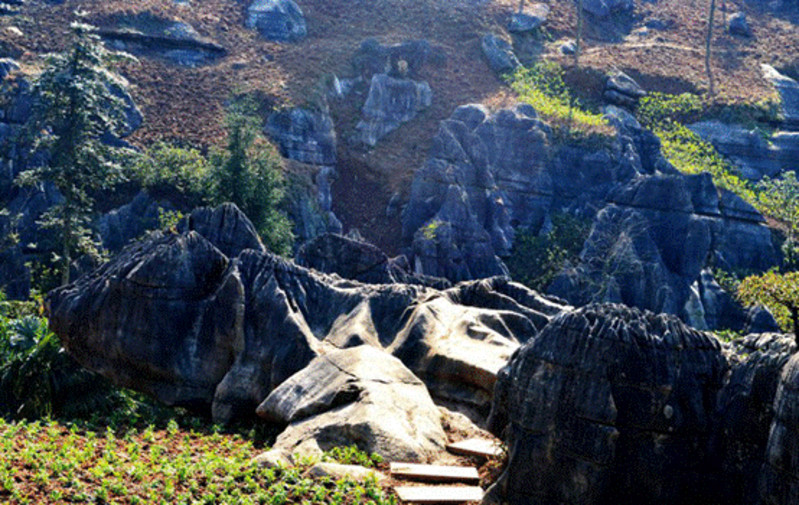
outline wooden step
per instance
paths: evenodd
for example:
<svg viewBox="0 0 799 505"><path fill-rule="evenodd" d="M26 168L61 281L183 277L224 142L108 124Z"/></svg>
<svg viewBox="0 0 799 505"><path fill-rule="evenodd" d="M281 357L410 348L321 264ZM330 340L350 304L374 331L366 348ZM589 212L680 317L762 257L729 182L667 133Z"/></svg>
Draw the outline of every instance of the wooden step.
<svg viewBox="0 0 799 505"><path fill-rule="evenodd" d="M433 482L452 482L475 483L479 483L479 475L477 469L473 467L450 466L428 465L405 463L398 463L394 462L390 464L390 471L393 477L397 477L415 480Z"/></svg>
<svg viewBox="0 0 799 505"><path fill-rule="evenodd" d="M485 439L474 438L447 445L447 450L455 454L471 456L479 456L489 458L503 456L503 450L501 446L498 442Z"/></svg>
<svg viewBox="0 0 799 505"><path fill-rule="evenodd" d="M483 490L479 487L426 486L418 487L395 487L394 489L402 502L422 504L450 504L472 502L480 502L483 498Z"/></svg>

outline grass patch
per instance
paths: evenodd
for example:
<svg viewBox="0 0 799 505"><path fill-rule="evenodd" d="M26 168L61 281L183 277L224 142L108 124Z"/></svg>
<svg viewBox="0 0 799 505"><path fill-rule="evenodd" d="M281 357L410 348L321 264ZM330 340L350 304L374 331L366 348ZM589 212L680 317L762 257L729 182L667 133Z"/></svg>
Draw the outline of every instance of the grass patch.
<svg viewBox="0 0 799 505"><path fill-rule="evenodd" d="M661 139L663 156L679 171L687 174L710 173L717 187L731 191L768 216L768 210L761 204L759 193L754 185L740 176L738 172L713 146L686 127L685 123L709 120L735 119L749 126L773 116L775 109L767 103L749 106L740 105L733 109L720 106L708 108L699 96L688 93L673 95L658 93L653 93L641 99L637 112L638 118L642 125L652 130Z"/></svg>
<svg viewBox="0 0 799 505"><path fill-rule="evenodd" d="M554 62L541 61L528 68L521 68L509 77L510 86L519 96L522 101L531 105L553 128L559 137L573 141L605 144L616 133L601 113L589 110L570 90L564 81L564 72L561 66Z"/></svg>
<svg viewBox="0 0 799 505"><path fill-rule="evenodd" d="M381 505L396 504L396 498L371 480L362 483L347 479L335 481L328 478L314 479L306 477L306 471L313 461L286 468L264 469L250 462L261 451L241 436L226 436L218 433L206 434L182 427L173 421L163 430L150 426L140 429L93 431L52 421L21 422L9 423L0 418L0 502L12 504L45 503L184 504L304 504Z"/></svg>

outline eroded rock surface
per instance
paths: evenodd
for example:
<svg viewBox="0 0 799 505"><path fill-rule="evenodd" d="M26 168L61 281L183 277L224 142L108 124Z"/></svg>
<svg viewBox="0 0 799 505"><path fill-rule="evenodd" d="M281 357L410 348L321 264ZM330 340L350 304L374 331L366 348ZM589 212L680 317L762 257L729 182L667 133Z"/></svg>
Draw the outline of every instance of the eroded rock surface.
<svg viewBox="0 0 799 505"><path fill-rule="evenodd" d="M494 434L504 434L510 455L509 467L488 495L512 505L534 503L593 504L629 503L744 504L762 503L788 505L796 493L795 420L792 394L796 345L792 336L773 334L754 334L730 344L722 344L714 337L686 326L675 317L614 305L592 305L556 316L535 338L522 346L499 375L489 425Z"/></svg>
<svg viewBox="0 0 799 505"><path fill-rule="evenodd" d="M616 305L594 305L560 316L517 353L500 375L489 427L497 434L507 429L510 455L508 470L498 484L510 504L537 503L602 504L630 502L643 503L696 503L711 464L707 450L713 426L711 417L713 401L723 386L724 376L729 367L715 338L691 329L672 317L642 312Z"/></svg>
<svg viewBox="0 0 799 505"><path fill-rule="evenodd" d="M477 104L459 107L448 120L442 121L425 164L416 172L402 217L405 252L415 272L457 281L506 274L503 258L512 254L518 231L534 235L547 233L556 214L566 213L593 225L578 262L566 267L547 290L579 306L591 302L615 302L678 315L698 327L711 328L714 321L734 319L733 315L716 313L710 322L701 314L715 310L692 292L702 270L709 268L763 270L779 263L780 256L760 213L734 194L715 188L709 175L686 175L678 173L662 156L658 139L638 123L629 112L611 105L604 114L617 133L602 146L589 148L556 140L548 127L529 104L492 112ZM742 330L748 322L742 319L735 329Z"/></svg>
<svg viewBox="0 0 799 505"><path fill-rule="evenodd" d="M366 344L393 355L426 384L432 396L457 406L477 418L487 415L497 372L520 344L535 335L564 305L500 278L467 283L442 291L414 284L370 285L325 275L298 266L259 249L249 223L233 206L195 212L183 234L156 235L126 250L102 268L51 294L48 301L54 329L62 338L65 346L81 363L126 386L145 391L167 403L209 409L219 422L252 416L257 406L280 384L328 351Z"/></svg>
<svg viewBox="0 0 799 505"><path fill-rule="evenodd" d="M374 146L384 136L400 127L400 125L409 121L432 104L433 94L428 82L401 78L396 78L386 74L376 74L372 78L368 96L363 108L363 118L355 128L361 133L361 141L368 146Z"/></svg>

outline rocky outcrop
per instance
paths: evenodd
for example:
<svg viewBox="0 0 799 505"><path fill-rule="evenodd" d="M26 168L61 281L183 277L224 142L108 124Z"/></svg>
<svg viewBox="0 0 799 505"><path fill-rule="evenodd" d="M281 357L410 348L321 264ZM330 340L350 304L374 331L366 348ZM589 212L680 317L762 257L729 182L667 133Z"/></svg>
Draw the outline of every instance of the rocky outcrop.
<svg viewBox="0 0 799 505"><path fill-rule="evenodd" d="M210 410L216 420L225 421L252 416L260 403L280 384L332 349L368 345L393 355L426 384L433 397L462 409L478 419L488 413L496 374L520 343L532 337L565 306L503 279L478 281L442 291L410 284L370 285L324 275L294 265L268 253L250 248L250 223L231 206L201 211L187 221L192 229L180 234L157 234L128 249L100 269L49 295L48 304L52 325L68 351L85 366L106 375L119 384L147 392L167 403ZM220 249L239 256L228 258Z"/></svg>
<svg viewBox="0 0 799 505"><path fill-rule="evenodd" d="M511 19L508 25L508 31L512 33L527 33L535 31L547 21L550 11L550 7L542 3L533 3L532 5L526 6L523 12L519 12L512 14Z"/></svg>
<svg viewBox="0 0 799 505"><path fill-rule="evenodd" d="M268 118L264 131L277 145L283 157L303 163L316 165L333 166L336 162L336 134L331 117L326 111L319 111L300 108L293 108L288 110L274 112Z"/></svg>
<svg viewBox="0 0 799 505"><path fill-rule="evenodd" d="M603 504L633 500L638 503L695 503L699 501L711 461L707 452L713 426L708 410L721 388L728 365L715 338L691 329L672 317L643 312L614 305L591 306L558 317L535 338L522 347L500 374L489 426L495 434L506 430L509 453L508 469L497 484L510 504L533 503Z"/></svg>
<svg viewBox="0 0 799 505"><path fill-rule="evenodd" d="M761 65L764 77L767 80L775 87L780 96L780 103L782 116L785 127L792 130L799 130L799 83L792 78L779 72L778 70L771 66L766 64Z"/></svg>
<svg viewBox="0 0 799 505"><path fill-rule="evenodd" d="M617 13L631 11L634 6L634 0L585 0L583 3L583 10L599 19L603 19Z"/></svg>
<svg viewBox="0 0 799 505"><path fill-rule="evenodd" d="M727 28L731 34L747 38L752 36L752 31L747 20L745 12L737 12L729 17Z"/></svg>
<svg viewBox="0 0 799 505"><path fill-rule="evenodd" d="M179 223L177 228L179 232L195 231L201 235L223 254L230 258L237 256L247 249L263 252L267 250L261 241L256 230L250 221L234 204L227 203L215 208L205 207L196 209L186 218Z"/></svg>
<svg viewBox="0 0 799 505"><path fill-rule="evenodd" d="M764 176L775 177L790 160L794 159L799 150L799 138L793 147L784 142L780 145L771 142L756 130L749 130L741 126L725 124L719 121L705 121L688 126L692 131L710 143L723 155L735 164L741 171L741 175L752 181L757 181Z"/></svg>
<svg viewBox="0 0 799 505"><path fill-rule="evenodd" d="M400 125L409 121L432 104L432 90L427 82L408 79L395 78L385 74L376 74L372 78L368 96L362 110L363 118L356 127L360 134L360 141L369 146L375 146L381 138L400 127Z"/></svg>
<svg viewBox="0 0 799 505"><path fill-rule="evenodd" d="M269 421L288 426L280 435L273 447L288 453L317 454L336 446L355 444L364 451L380 454L394 461L425 461L434 458L444 447L447 441L441 422L441 414L431 398L424 384L397 359L371 346L363 345L357 347L334 351L314 359L309 365L276 388L257 409L258 414Z"/></svg>
<svg viewBox="0 0 799 505"><path fill-rule="evenodd" d="M796 345L793 337L775 334L750 335L730 346L720 344L714 337L687 327L673 316L657 315L617 305L593 305L555 317L535 338L522 346L499 375L489 425L493 432L505 434L510 457L507 469L489 495L511 505L528 503L605 504L634 500L641 503L792 504L797 466L791 452L795 444L790 438L796 427L789 399Z"/></svg>
<svg viewBox="0 0 799 505"><path fill-rule="evenodd" d="M254 0L248 8L246 24L248 28L256 29L265 39L280 42L292 42L304 38L307 34L306 23L302 9L292 0Z"/></svg>
<svg viewBox="0 0 799 505"><path fill-rule="evenodd" d="M302 266L326 273L334 273L344 278L375 284L390 284L399 283L424 285L440 289L447 289L452 285L445 279L415 275L410 272L406 257L390 258L374 245L338 234L327 233L319 236L303 245L297 253L297 263Z"/></svg>
<svg viewBox="0 0 799 505"><path fill-rule="evenodd" d="M397 44L389 45L382 45L375 39L368 39L363 41L352 59L352 64L354 75L367 81L371 80L375 74L386 74L400 78L418 78L421 70L425 65L432 64L440 65L444 62L445 58L442 50L433 47L427 40L412 40Z"/></svg>
<svg viewBox="0 0 799 505"><path fill-rule="evenodd" d="M487 34L482 38L481 47L491 69L500 74L512 71L521 66L521 64L514 52L512 46L506 41L493 34Z"/></svg>
<svg viewBox="0 0 799 505"><path fill-rule="evenodd" d="M646 91L632 78L623 72L617 71L607 75L603 97L609 102L617 105L630 107L635 106L640 98L646 96Z"/></svg>
<svg viewBox="0 0 799 505"><path fill-rule="evenodd" d="M147 13L133 16L124 16L118 19L115 26L100 30L99 34L115 49L145 56L162 58L183 66L194 67L207 64L226 55L227 51L223 46L199 34L194 27L181 21L166 19Z"/></svg>
<svg viewBox="0 0 799 505"><path fill-rule="evenodd" d="M294 233L298 243L303 243L325 233L342 233L344 227L332 210L332 204L331 185L336 177L336 169L331 166L297 165L292 170L287 172L288 189L287 194L287 212L294 225Z"/></svg>
<svg viewBox="0 0 799 505"><path fill-rule="evenodd" d="M717 502L722 503L791 503L771 500L767 495L761 500L759 487L766 460L766 450L772 435L771 427L775 417L775 398L782 371L796 349L795 340L790 336L773 334L749 335L736 345L735 354L728 358L732 365L731 373L719 396L716 414L716 427L712 447L721 466ZM765 474L769 475L769 469L765 467Z"/></svg>
<svg viewBox="0 0 799 505"><path fill-rule="evenodd" d="M717 190L709 175L682 175L661 156L659 139L642 128L631 114L618 107L608 106L604 115L618 133L603 146L594 148L554 142L549 128L527 104L492 113L481 106L471 105L458 108L449 119L442 122L425 165L417 170L402 218L406 253L415 272L457 281L507 273L501 258L511 254L518 229L534 235L546 232L554 214L562 211L594 223L577 264L568 265L549 287L549 292L579 306L594 301L618 302L659 312L673 313L702 328L711 328L705 314L713 321L743 321L735 329L742 330L749 324L735 314L718 312L719 307L733 307L722 303L706 308L693 287L704 268L763 270L777 264L781 259L761 216L751 206L730 192Z"/></svg>
<svg viewBox="0 0 799 505"><path fill-rule="evenodd" d="M781 505L793 503L799 494L799 438L799 414L797 410L799 386L799 356L794 355L783 369L779 377L774 408L774 418L771 424L766 451L766 461L761 476L759 490L760 502L766 505Z"/></svg>
<svg viewBox="0 0 799 505"><path fill-rule="evenodd" d="M164 211L175 211L174 205L165 200L157 200L145 191L140 191L130 202L118 208L112 210L99 217L97 227L104 247L113 252L119 251L132 240L142 237L145 232L159 229L159 215Z"/></svg>

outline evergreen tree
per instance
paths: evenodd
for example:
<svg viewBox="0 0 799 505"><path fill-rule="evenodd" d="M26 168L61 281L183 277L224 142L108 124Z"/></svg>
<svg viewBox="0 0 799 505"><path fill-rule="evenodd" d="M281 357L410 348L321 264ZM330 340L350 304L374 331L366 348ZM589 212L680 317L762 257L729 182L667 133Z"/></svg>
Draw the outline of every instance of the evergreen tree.
<svg viewBox="0 0 799 505"><path fill-rule="evenodd" d="M245 101L233 105L227 119L228 135L228 143L225 152L215 155L213 176L217 203L230 202L235 203L253 223L260 236L270 251L283 255L290 255L294 240L291 221L280 209L285 196L283 175L281 169L281 159L275 149L259 132L259 119L252 111L252 104Z"/></svg>
<svg viewBox="0 0 799 505"><path fill-rule="evenodd" d="M94 27L80 23L72 23L73 44L67 51L47 56L44 70L34 83L35 106L29 124L35 147L48 153L49 161L43 166L23 172L18 178L18 183L33 185L52 183L64 198L42 217L41 225L58 230L61 251L60 256L61 282L66 285L69 281L71 259L75 252L88 252L94 250L94 243L87 227L94 205L95 194L121 178L122 169L115 159L114 149L102 142L101 137L106 134L118 135L124 124L126 103L111 91L110 85L122 81L113 71L114 65L124 56L105 49Z"/></svg>

